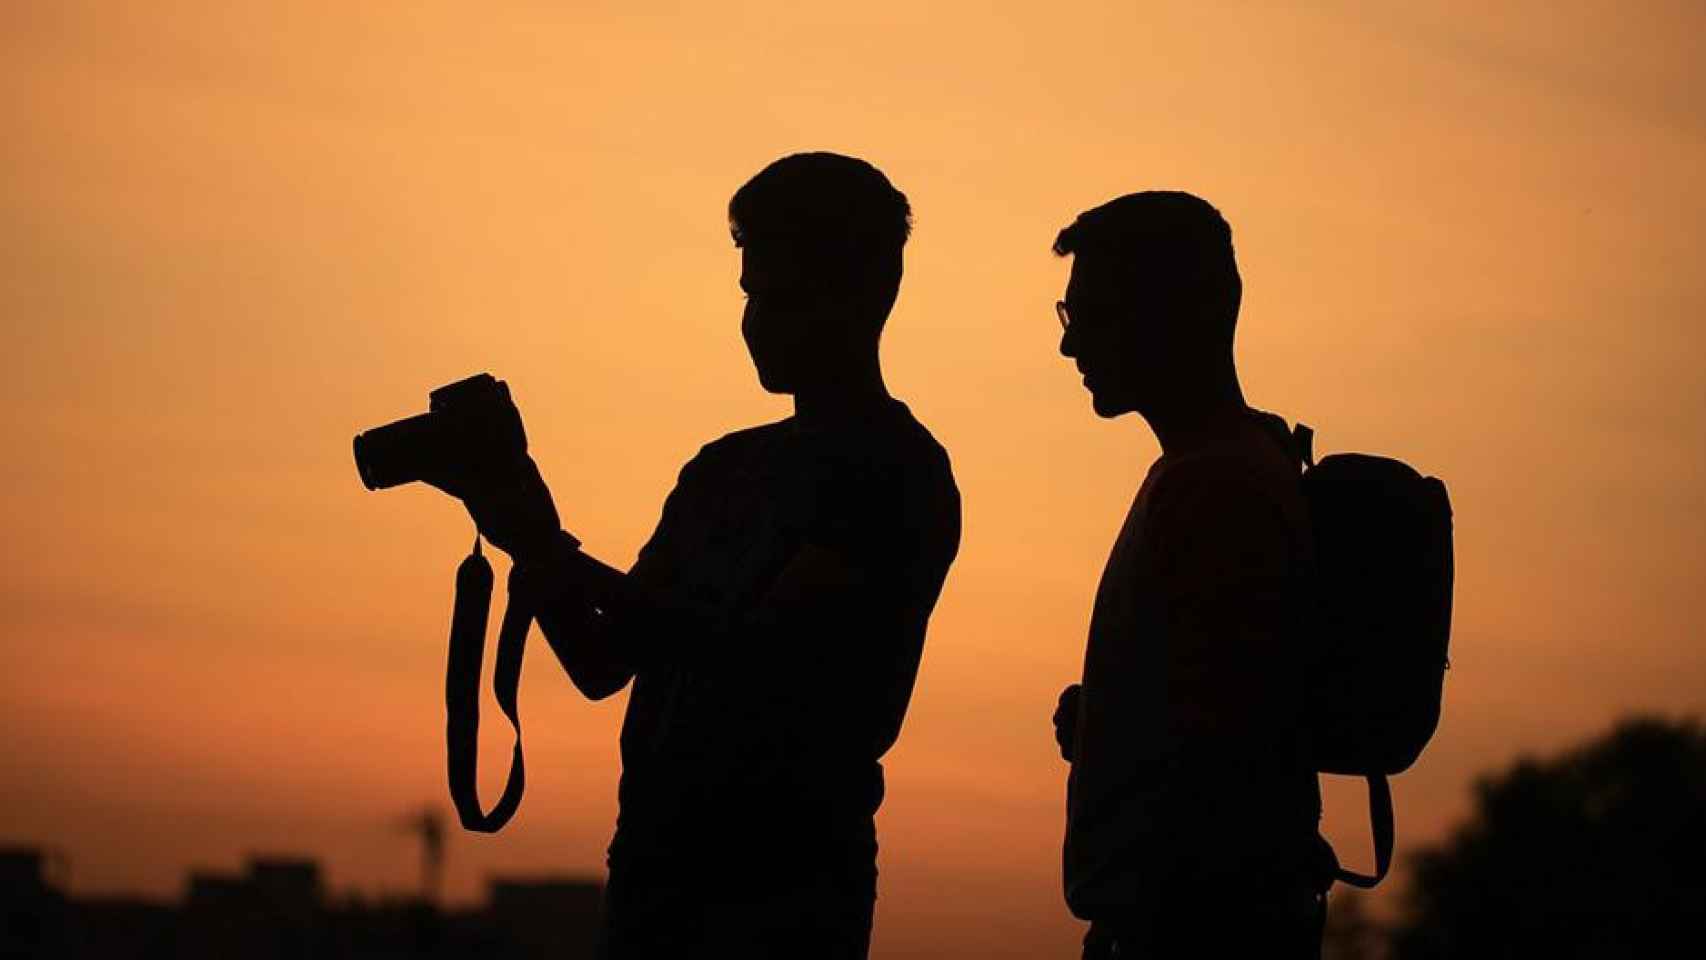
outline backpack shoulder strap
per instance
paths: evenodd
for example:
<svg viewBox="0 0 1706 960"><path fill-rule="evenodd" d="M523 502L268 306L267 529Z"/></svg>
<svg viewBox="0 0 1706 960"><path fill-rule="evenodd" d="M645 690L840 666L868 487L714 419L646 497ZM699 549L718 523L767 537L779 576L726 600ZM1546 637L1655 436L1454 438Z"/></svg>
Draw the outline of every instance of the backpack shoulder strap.
<svg viewBox="0 0 1706 960"><path fill-rule="evenodd" d="M1313 468L1315 464L1313 448L1314 430L1300 421L1293 426L1291 434L1294 449L1297 455L1307 467Z"/></svg>
<svg viewBox="0 0 1706 960"><path fill-rule="evenodd" d="M1351 886L1363 889L1371 889L1383 880L1389 871L1395 838L1394 815L1390 786L1385 774L1367 776L1370 816L1373 835L1376 871L1373 875L1362 874L1339 867L1336 873L1337 879Z"/></svg>
<svg viewBox="0 0 1706 960"><path fill-rule="evenodd" d="M1300 422L1294 426L1288 426L1286 419L1277 414L1253 408L1247 408L1247 412L1260 427L1265 435L1284 451L1287 457L1298 464L1300 468L1314 466L1312 445L1314 433L1311 428Z"/></svg>

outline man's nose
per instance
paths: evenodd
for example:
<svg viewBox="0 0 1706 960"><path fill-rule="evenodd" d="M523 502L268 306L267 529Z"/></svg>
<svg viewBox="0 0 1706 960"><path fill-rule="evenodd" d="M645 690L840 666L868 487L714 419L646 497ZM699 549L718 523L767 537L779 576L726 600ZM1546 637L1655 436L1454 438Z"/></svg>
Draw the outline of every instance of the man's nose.
<svg viewBox="0 0 1706 960"><path fill-rule="evenodd" d="M1077 358L1077 339L1070 325L1063 329L1059 346L1059 351L1064 358Z"/></svg>

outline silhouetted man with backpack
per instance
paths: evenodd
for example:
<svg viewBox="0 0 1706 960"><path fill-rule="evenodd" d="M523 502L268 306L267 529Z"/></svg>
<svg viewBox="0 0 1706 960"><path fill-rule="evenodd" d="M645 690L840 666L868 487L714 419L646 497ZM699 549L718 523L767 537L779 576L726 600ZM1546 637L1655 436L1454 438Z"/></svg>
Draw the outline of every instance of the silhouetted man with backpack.
<svg viewBox="0 0 1706 960"><path fill-rule="evenodd" d="M1190 194L1158 191L1127 195L1084 213L1058 235L1054 250L1074 259L1065 298L1058 304L1063 355L1076 361L1097 414L1108 419L1134 411L1144 418L1162 445L1114 542L1095 600L1082 681L1064 691L1054 719L1062 753L1071 764L1063 866L1066 898L1074 914L1091 922L1084 956L1318 956L1324 907L1318 788L1305 733L1308 601L1314 560L1310 522L1285 421L1247 406L1234 368L1233 341L1242 290L1228 226L1213 206Z"/></svg>
<svg viewBox="0 0 1706 960"><path fill-rule="evenodd" d="M512 555L546 638L579 689L595 700L633 684L621 738L620 814L610 851L603 952L606 957L769 957L864 958L868 949L876 881L874 815L885 793L880 758L896 739L915 683L927 622L959 543L959 499L946 453L883 383L878 338L898 292L911 215L907 200L876 168L855 158L819 153L788 156L765 168L735 194L728 210L747 298L741 329L763 388L794 397L794 416L708 443L682 470L654 533L626 574L589 557L559 528L555 507L531 460L495 471L461 495L487 538Z"/></svg>

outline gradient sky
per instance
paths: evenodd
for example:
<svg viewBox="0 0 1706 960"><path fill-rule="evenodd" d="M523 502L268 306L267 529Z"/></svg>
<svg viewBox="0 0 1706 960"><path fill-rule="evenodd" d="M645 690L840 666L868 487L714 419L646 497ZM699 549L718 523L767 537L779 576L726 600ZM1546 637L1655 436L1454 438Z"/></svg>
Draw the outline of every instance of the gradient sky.
<svg viewBox="0 0 1706 960"><path fill-rule="evenodd" d="M1238 356L1251 403L1315 425L1321 449L1395 454L1448 480L1457 509L1458 607L1443 726L1420 765L1396 781L1401 844L1436 840L1464 810L1474 774L1585 737L1628 711L1706 709L1700 566L1706 511L1700 224L1706 220L1706 13L1698 3L1304 4L916 4L686 4L84 3L13 0L0 7L0 307L9 364L0 385L5 552L0 557L0 839L63 849L75 890L175 893L188 866L235 868L250 850L321 855L334 889L400 893L414 883L417 849L390 819L443 794L441 683L452 574L471 530L459 507L427 489L367 494L349 460L353 432L424 408L426 390L481 369L509 380L567 526L612 562L631 561L681 463L709 438L789 411L758 388L738 336L738 260L723 218L728 195L772 158L801 149L833 149L871 159L912 199L918 224L884 350L890 384L950 450L965 503L965 539L933 623L912 715L888 765L876 955L1067 956L1078 934L1057 893L1063 780L1047 720L1059 687L1077 676L1095 577L1155 444L1139 420L1098 421L1058 343L1053 307L1068 269L1047 247L1077 211L1136 188L1189 188L1220 206L1232 224L1247 287ZM471 899L490 871L599 870L613 818L621 699L585 704L536 637L523 680L531 782L520 816L502 835L452 840L451 891ZM1355 860L1368 852L1354 784L1332 786L1328 830ZM508 728L488 722L486 790L500 784Z"/></svg>

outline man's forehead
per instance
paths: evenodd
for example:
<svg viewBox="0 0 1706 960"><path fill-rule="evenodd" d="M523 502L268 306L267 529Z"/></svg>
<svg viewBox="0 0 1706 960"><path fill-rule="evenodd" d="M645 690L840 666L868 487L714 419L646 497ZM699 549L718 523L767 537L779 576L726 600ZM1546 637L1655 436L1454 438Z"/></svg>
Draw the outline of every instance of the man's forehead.
<svg viewBox="0 0 1706 960"><path fill-rule="evenodd" d="M808 272L809 261L795 249L785 245L768 244L763 246L746 245L741 248L742 258L742 286L748 290L755 289L798 286Z"/></svg>
<svg viewBox="0 0 1706 960"><path fill-rule="evenodd" d="M1115 258L1104 256L1087 256L1081 253L1074 255L1067 289L1074 295L1087 297L1109 295L1123 290L1130 284L1130 270Z"/></svg>

